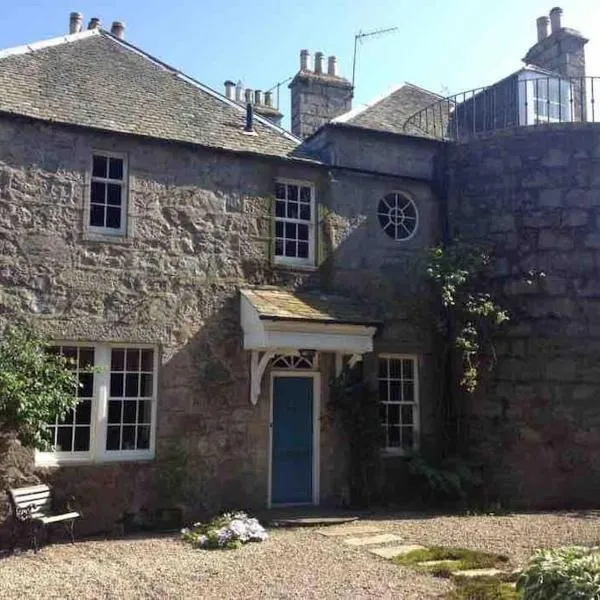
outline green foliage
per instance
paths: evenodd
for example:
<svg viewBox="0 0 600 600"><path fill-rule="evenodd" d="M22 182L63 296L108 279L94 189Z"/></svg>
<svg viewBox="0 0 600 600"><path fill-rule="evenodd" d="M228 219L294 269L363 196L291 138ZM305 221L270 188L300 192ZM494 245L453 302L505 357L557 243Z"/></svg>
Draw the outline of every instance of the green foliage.
<svg viewBox="0 0 600 600"><path fill-rule="evenodd" d="M463 578L455 578L456 589L444 596L444 600L518 600L519 597L517 591L509 584L497 578L492 577L480 578Z"/></svg>
<svg viewBox="0 0 600 600"><path fill-rule="evenodd" d="M530 560L529 564L517 581L517 589L520 593L523 600L600 600L600 553L598 548L578 547L565 547L556 549L537 551Z"/></svg>
<svg viewBox="0 0 600 600"><path fill-rule="evenodd" d="M456 240L449 244L432 248L430 252L427 273L437 288L441 299L442 311L439 327L441 332L451 337L453 345L461 354L462 372L459 383L467 392L474 392L479 382L481 365L485 362L489 364L489 357L494 355L491 340L494 328L509 320L508 312L496 303L489 290L483 274L491 262L491 254L483 248L471 245Z"/></svg>
<svg viewBox="0 0 600 600"><path fill-rule="evenodd" d="M428 460L420 454L412 454L408 460L408 468L411 475L413 487L420 492L421 498L425 503L437 505L455 502L465 502L473 490L482 484L482 478L475 467L463 459L457 456L449 456L436 463Z"/></svg>
<svg viewBox="0 0 600 600"><path fill-rule="evenodd" d="M48 352L47 342L28 327L17 327L13 326L6 329L0 341L0 428L7 433L14 433L24 446L45 450L51 449L47 424L57 418L62 419L76 406L78 381L70 368L71 364L69 360L62 356Z"/></svg>
<svg viewBox="0 0 600 600"><path fill-rule="evenodd" d="M363 380L362 364L359 363L352 368L345 366L340 376L331 382L329 408L334 416L340 423L348 444L349 460L349 482L350 500L353 505L366 506L373 500L378 488L378 479L381 457L380 452L383 441L377 394L368 381Z"/></svg>

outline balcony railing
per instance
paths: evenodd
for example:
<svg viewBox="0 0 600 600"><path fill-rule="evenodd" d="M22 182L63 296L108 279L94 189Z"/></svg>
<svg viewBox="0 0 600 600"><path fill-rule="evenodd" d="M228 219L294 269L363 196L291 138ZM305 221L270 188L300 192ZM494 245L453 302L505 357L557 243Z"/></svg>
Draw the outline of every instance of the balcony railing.
<svg viewBox="0 0 600 600"><path fill-rule="evenodd" d="M478 135L521 126L537 126L553 123L600 122L600 77L588 77L573 79L557 77L540 77L533 73L525 71L518 76L506 79L492 86L478 88L442 99L424 108L408 118L404 125L404 133L421 135L443 140L461 140L470 139Z"/></svg>

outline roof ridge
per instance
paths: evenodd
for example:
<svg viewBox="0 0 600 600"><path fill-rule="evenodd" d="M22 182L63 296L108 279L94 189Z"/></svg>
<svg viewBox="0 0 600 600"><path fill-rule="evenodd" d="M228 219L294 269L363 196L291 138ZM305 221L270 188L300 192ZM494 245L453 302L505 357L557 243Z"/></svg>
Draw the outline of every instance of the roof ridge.
<svg viewBox="0 0 600 600"><path fill-rule="evenodd" d="M358 107L352 109L338 116L331 120L332 123L346 123L360 114L371 108L404 87L406 82L389 88L387 92L381 94L375 97L371 100Z"/></svg>
<svg viewBox="0 0 600 600"><path fill-rule="evenodd" d="M106 30L100 29L101 34L153 63L165 69L170 71L185 82L210 95L216 99L244 114L246 109L245 107L235 102L191 76L161 60L135 45L125 40L118 38ZM292 141L300 144L302 140L287 130L277 125L254 112L254 119Z"/></svg>
<svg viewBox="0 0 600 600"><path fill-rule="evenodd" d="M100 34L100 30L96 29L92 29L76 33L47 39L32 43L0 50L0 59L10 56L22 54L63 44L64 43L69 43L83 39L91 36Z"/></svg>

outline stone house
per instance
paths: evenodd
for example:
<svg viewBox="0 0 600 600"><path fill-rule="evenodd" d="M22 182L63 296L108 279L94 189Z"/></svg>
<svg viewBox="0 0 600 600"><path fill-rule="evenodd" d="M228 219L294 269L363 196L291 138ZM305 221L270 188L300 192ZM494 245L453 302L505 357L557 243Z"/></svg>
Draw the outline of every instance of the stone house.
<svg viewBox="0 0 600 600"><path fill-rule="evenodd" d="M407 83L364 109L351 110L352 85L337 73L336 59L301 52L299 71L291 82L292 134L279 127L281 114L269 95L226 82L223 96L125 41L121 22L105 31L96 18L82 31L82 16L72 13L69 35L0 52L0 315L3 322L26 315L77 363L81 386L79 407L66 422L50 424L55 451L34 454L14 446L4 458L2 478L12 484L48 479L77 496L85 509L87 529L108 528L125 513L182 501L191 513L230 507L256 508L292 504L338 505L345 497L348 448L328 411L329 381L347 363L362 361L364 375L378 381L385 446L382 451L392 481L407 451L437 446L437 351L434 327L412 319L406 303L426 306L432 299L424 276L423 253L450 231L496 243L498 261L493 283L519 311L498 344L498 373L472 407L474 450L487 460L490 490L519 504L532 507L591 502L600 476L593 460L600 448L594 400L600 379L594 356L600 317L597 287L600 135L588 115L534 127L504 127L457 138L449 126L460 104ZM553 10L553 32L537 41L536 67L550 73L584 56ZM543 284L522 288L521 274L535 268L547 273Z"/></svg>

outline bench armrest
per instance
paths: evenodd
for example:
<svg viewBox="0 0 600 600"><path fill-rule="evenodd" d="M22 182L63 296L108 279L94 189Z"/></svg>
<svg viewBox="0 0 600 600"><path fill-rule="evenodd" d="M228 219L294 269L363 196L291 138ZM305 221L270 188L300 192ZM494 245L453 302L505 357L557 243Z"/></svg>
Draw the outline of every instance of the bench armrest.
<svg viewBox="0 0 600 600"><path fill-rule="evenodd" d="M75 496L69 496L65 502L66 512L77 512L83 518L83 511L81 505L78 501Z"/></svg>

